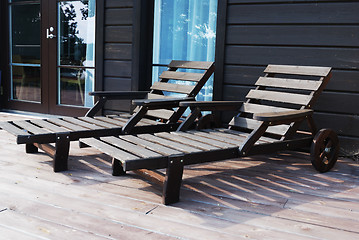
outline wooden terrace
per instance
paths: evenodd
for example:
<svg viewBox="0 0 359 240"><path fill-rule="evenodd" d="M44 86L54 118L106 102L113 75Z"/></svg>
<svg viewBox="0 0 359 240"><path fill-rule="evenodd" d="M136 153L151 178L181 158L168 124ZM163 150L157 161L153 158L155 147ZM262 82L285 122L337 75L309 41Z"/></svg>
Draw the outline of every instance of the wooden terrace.
<svg viewBox="0 0 359 240"><path fill-rule="evenodd" d="M161 189L132 173L122 177L111 177L111 163L109 158L94 149L80 149L75 141L71 146L68 172L53 173L51 158L41 152L36 154L26 154L24 150L25 146L16 144L13 136L4 131L0 131L0 165L1 169L0 182L0 239L200 239L359 239L359 163L350 159L340 158L332 171L324 174L317 173L312 166L307 153L289 152L189 166L185 168L180 202L169 206L161 205ZM0 113L0 121L7 120L27 119L30 117L17 114Z"/></svg>

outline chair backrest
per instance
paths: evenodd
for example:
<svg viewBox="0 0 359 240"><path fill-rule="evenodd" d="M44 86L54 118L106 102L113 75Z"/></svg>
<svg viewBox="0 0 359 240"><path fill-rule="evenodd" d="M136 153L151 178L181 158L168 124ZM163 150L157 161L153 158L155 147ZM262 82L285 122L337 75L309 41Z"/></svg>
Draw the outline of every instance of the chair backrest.
<svg viewBox="0 0 359 240"><path fill-rule="evenodd" d="M170 94L172 93L180 94L178 97L196 97L202 88L213 73L214 71L214 62L190 61L180 61L172 60L168 66L168 69L159 76L159 80L152 85L150 93L148 94L148 98L153 99L170 98L177 97ZM160 119L164 121L177 122L187 108L177 108L174 109L149 110L146 115L156 119Z"/></svg>
<svg viewBox="0 0 359 240"><path fill-rule="evenodd" d="M264 72L267 74L263 77L260 77L255 84L256 88L249 91L246 96L246 100L240 110L240 114L233 118L229 125L232 128L238 128L245 131L250 132L262 122L252 119L254 113L275 112L287 111L297 109L310 109L313 105L331 77L331 67L325 67L300 66L280 65L268 65ZM289 125L272 126L268 128L266 134L274 138L283 140L291 137L298 129L300 123L293 123Z"/></svg>

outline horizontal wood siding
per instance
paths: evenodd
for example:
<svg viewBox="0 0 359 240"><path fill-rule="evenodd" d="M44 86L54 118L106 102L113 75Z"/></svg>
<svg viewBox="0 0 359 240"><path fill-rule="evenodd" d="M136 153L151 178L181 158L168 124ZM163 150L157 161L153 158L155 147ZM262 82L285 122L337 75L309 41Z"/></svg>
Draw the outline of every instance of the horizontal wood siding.
<svg viewBox="0 0 359 240"><path fill-rule="evenodd" d="M0 72L1 70L0 77L0 108L1 110L4 106L5 101L6 102L4 95L4 87L6 63L7 54L3 54L6 52L3 50L7 49L4 46L6 46L6 26L6 15L5 8L6 10L6 5L5 1L1 1L0 4L0 32L3 37L0 38L0 46L3 46L2 54L1 53L0 60Z"/></svg>
<svg viewBox="0 0 359 240"><path fill-rule="evenodd" d="M226 100L241 100L253 86L258 77L262 74L266 64L283 64L329 66L333 68L333 77L315 106L315 117L319 128L331 127L340 134L343 153L349 154L359 154L359 148L359 13L359 1L321 1L299 0L291 1L269 0L227 0L227 9L223 75L222 98ZM224 116L223 120L227 120L228 116Z"/></svg>
<svg viewBox="0 0 359 240"><path fill-rule="evenodd" d="M132 50L133 36L133 0L105 0L105 10L104 43L104 91L130 91L131 89ZM129 101L110 101L105 108L108 111L129 111Z"/></svg>

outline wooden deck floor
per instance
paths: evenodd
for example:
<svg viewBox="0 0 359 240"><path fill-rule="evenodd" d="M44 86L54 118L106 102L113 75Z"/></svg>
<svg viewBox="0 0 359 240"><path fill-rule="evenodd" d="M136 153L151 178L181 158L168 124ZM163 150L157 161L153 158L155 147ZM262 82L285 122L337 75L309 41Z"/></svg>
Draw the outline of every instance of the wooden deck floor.
<svg viewBox="0 0 359 240"><path fill-rule="evenodd" d="M340 159L333 171L323 174L316 173L311 166L306 153L293 153L289 152L251 158L237 159L188 167L185 170L180 202L171 206L160 205L161 193L159 189L137 176L131 173L123 177L113 177L110 173L110 160L95 150L78 148L76 143L72 144L69 171L58 173L52 172L51 159L43 153L33 154L25 154L23 145L16 145L13 136L0 130L0 239L199 239L359 239L359 164L349 159ZM18 119L23 117L0 113L0 120Z"/></svg>

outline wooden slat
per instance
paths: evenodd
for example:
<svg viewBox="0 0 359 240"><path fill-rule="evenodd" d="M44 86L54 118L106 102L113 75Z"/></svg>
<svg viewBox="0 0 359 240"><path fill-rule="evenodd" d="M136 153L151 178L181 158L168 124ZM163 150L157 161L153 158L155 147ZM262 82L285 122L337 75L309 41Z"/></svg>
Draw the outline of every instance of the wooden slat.
<svg viewBox="0 0 359 240"><path fill-rule="evenodd" d="M203 74L201 73L180 72L175 71L163 71L159 78L164 79L169 79L187 81L193 81L197 82L201 80L203 78Z"/></svg>
<svg viewBox="0 0 359 240"><path fill-rule="evenodd" d="M247 138L245 137L249 135L247 133L246 136L241 137L241 139L240 141L236 140L234 140L225 136L221 136L221 135L210 132L207 130L203 130L201 131L189 131L189 133L200 136L206 139L219 141L224 143L229 144L233 147L234 146L238 146ZM213 131L215 130L211 130L209 131Z"/></svg>
<svg viewBox="0 0 359 240"><path fill-rule="evenodd" d="M82 127L94 130L95 129L100 129L103 127L97 126L95 125L79 119L72 117L64 117L63 120L68 122L72 124L78 125Z"/></svg>
<svg viewBox="0 0 359 240"><path fill-rule="evenodd" d="M119 121L125 123L132 117L132 114L126 113L125 114L115 115L110 115L105 117L112 119L113 119L117 121Z"/></svg>
<svg viewBox="0 0 359 240"><path fill-rule="evenodd" d="M274 60L283 62L287 62L295 64L300 64L305 62L305 64L312 65L319 64L318 59L320 59L320 65L331 66L340 69L359 69L359 62L356 61L359 54L359 48L330 48L290 46L266 46L256 47L245 45L227 45L225 50L226 60L226 64L231 65L238 65L242 64L253 65L265 65ZM347 65L349 61L351 65ZM254 78L257 79L258 75ZM243 56L240 58L237 56Z"/></svg>
<svg viewBox="0 0 359 240"><path fill-rule="evenodd" d="M39 120L40 119L36 119L34 120L30 120L30 122L32 122L34 124L47 129L51 131L56 133L61 132L65 132L69 131L65 128L60 127L49 122L45 119Z"/></svg>
<svg viewBox="0 0 359 240"><path fill-rule="evenodd" d="M359 47L359 43L353 35L358 36L359 30L358 25L348 25L344 27L340 25L290 25L228 25L226 31L226 43L230 45L232 44L239 45L246 45L253 44L262 46L264 45L271 46L278 45L303 46L340 47L344 46Z"/></svg>
<svg viewBox="0 0 359 240"><path fill-rule="evenodd" d="M209 138L213 138L215 137L222 141L239 146L246 141L248 136L249 136L249 133L245 133L235 130L233 130L221 128L222 129L209 129L201 130L210 136L209 137ZM265 137L261 137L256 143L257 144L266 143L275 141L277 140Z"/></svg>
<svg viewBox="0 0 359 240"><path fill-rule="evenodd" d="M154 125L163 124L162 122L149 119L145 118L144 118L140 120L140 123L144 123L142 124L146 125L144 124L149 125Z"/></svg>
<svg viewBox="0 0 359 240"><path fill-rule="evenodd" d="M312 97L308 95L299 94L291 93L278 92L274 91L254 90L249 90L251 91L247 94L246 98L253 99L265 100L284 103L295 104L306 106L311 101Z"/></svg>
<svg viewBox="0 0 359 240"><path fill-rule="evenodd" d="M81 143L82 142L97 149L102 152L115 158L122 161L131 160L135 160L140 158L136 156L128 153L122 150L112 146L97 139L93 138L87 138L85 139L81 139Z"/></svg>
<svg viewBox="0 0 359 240"><path fill-rule="evenodd" d="M294 89L309 90L313 91L318 90L322 83L322 81L303 80L297 79L278 78L264 77L260 77L256 83L254 84L258 86L274 87L281 88Z"/></svg>
<svg viewBox="0 0 359 240"><path fill-rule="evenodd" d="M127 151L131 153L139 156L145 158L156 157L160 157L163 155L161 155L156 152L151 151L145 148L135 144L127 142L127 141L120 139L116 137L110 136L112 137L102 137L101 140L117 147L121 149L125 149Z"/></svg>
<svg viewBox="0 0 359 240"><path fill-rule="evenodd" d="M95 119L91 117L79 117L78 119L89 123L92 124L96 125L100 127L111 128L117 128L122 127L116 124L109 123L105 121L101 121L100 119Z"/></svg>
<svg viewBox="0 0 359 240"><path fill-rule="evenodd" d="M275 112L280 112L294 110L290 108L275 107L271 106L263 105L248 103L243 103L243 104L240 109L241 112L252 113L258 113Z"/></svg>
<svg viewBox="0 0 359 240"><path fill-rule="evenodd" d="M191 61L181 61L173 60L168 66L171 68L182 68L199 69L206 70L210 68L213 64L213 62L209 62Z"/></svg>
<svg viewBox="0 0 359 240"><path fill-rule="evenodd" d="M138 137L155 143L160 144L167 147L170 147L176 150L187 153L198 152L202 151L201 150L190 146L188 145L175 142L162 138L149 134L139 134Z"/></svg>
<svg viewBox="0 0 359 240"><path fill-rule="evenodd" d="M253 119L240 117L233 117L229 124L230 126L234 126L252 130L258 127L261 123L262 122ZM284 135L288 130L289 126L287 125L280 125L276 126L269 126L266 132L275 134L280 135Z"/></svg>
<svg viewBox="0 0 359 240"><path fill-rule="evenodd" d="M173 110L169 110L163 109L161 110L149 110L146 114L146 115L161 119L165 119L168 120L174 113L174 111Z"/></svg>
<svg viewBox="0 0 359 240"><path fill-rule="evenodd" d="M235 130L234 130L222 128L218 129L211 129L201 130L211 135L213 135L221 137L225 139L231 139L236 141L231 143L238 145L240 145L245 141L249 135L249 133L245 133ZM259 143L266 143L275 141L275 139L268 138L264 137L262 137L256 142Z"/></svg>
<svg viewBox="0 0 359 240"><path fill-rule="evenodd" d="M46 134L51 133L50 131L43 128L41 128L29 122L24 120L25 121L16 121L16 125L22 128L27 130L27 131L32 133L33 134Z"/></svg>
<svg viewBox="0 0 359 240"><path fill-rule="evenodd" d="M162 95L153 93L148 93L147 98L150 99L161 99L172 98L174 97Z"/></svg>
<svg viewBox="0 0 359 240"><path fill-rule="evenodd" d="M130 116L129 118L125 117L117 116L112 116L111 118L115 119L116 120L121 121L125 124L130 120ZM146 125L146 124L139 122L135 125L138 126L142 126ZM136 113L138 109L137 108L136 111L133 112Z"/></svg>
<svg viewBox="0 0 359 240"><path fill-rule="evenodd" d="M300 75L315 76L324 77L328 75L331 69L332 68L326 67L321 67L305 66L301 66L281 65L268 65L266 69L263 71L266 73L274 73L287 74Z"/></svg>
<svg viewBox="0 0 359 240"><path fill-rule="evenodd" d="M126 121L121 121L120 118L116 119L110 118L111 117L97 116L99 117L94 117L94 119L99 120L103 122L111 123L112 124L116 125L120 127L123 127L125 125Z"/></svg>
<svg viewBox="0 0 359 240"><path fill-rule="evenodd" d="M125 136L120 136L118 137L127 141L141 146L164 155L175 154L182 154L183 152L175 150L174 149L163 146L156 143L151 142L144 139L142 139L132 135L123 135Z"/></svg>
<svg viewBox="0 0 359 240"><path fill-rule="evenodd" d="M209 136L198 135L194 132L195 133L185 132L172 132L172 134L174 134L196 141L209 144L216 147L220 148L224 148L235 147L236 145L223 142L224 141L215 140L212 138L207 137ZM210 135L202 132L199 132L206 135Z"/></svg>
<svg viewBox="0 0 359 240"><path fill-rule="evenodd" d="M191 93L195 86L191 85L183 85L170 83L160 82L155 82L151 87L152 90L158 90L170 92L187 94Z"/></svg>
<svg viewBox="0 0 359 240"><path fill-rule="evenodd" d="M119 121L121 125L122 122L123 125L126 124L131 117L132 115L125 116L119 115L110 115L112 116L107 116L107 118L115 120L115 121Z"/></svg>
<svg viewBox="0 0 359 240"><path fill-rule="evenodd" d="M47 120L52 123L65 128L71 130L78 131L82 131L87 130L89 129L78 125L77 125L70 123L58 118L51 118Z"/></svg>
<svg viewBox="0 0 359 240"><path fill-rule="evenodd" d="M218 129L216 130L222 133L227 134L229 134L229 138L230 137L234 137L233 136L237 137L239 135L240 137L243 137L243 133L240 132L239 134L237 130L225 129ZM265 137L262 136L257 142L258 143L268 143L276 141L278 141L278 140L273 138ZM228 135L225 135L227 136L228 136Z"/></svg>
<svg viewBox="0 0 359 240"><path fill-rule="evenodd" d="M303 119L308 116L310 116L313 114L313 110L311 109L303 109L299 110L294 110L283 112L267 113L263 113L255 114L253 118L260 121L272 122L283 122L283 120L293 119L297 119L295 120L298 121L298 119Z"/></svg>
<svg viewBox="0 0 359 240"><path fill-rule="evenodd" d="M27 130L25 130L21 129L14 125L10 122L0 122L0 128L12 134L13 135L17 136L24 135L26 136L31 135L25 131Z"/></svg>
<svg viewBox="0 0 359 240"><path fill-rule="evenodd" d="M171 141L175 141L180 143L184 143L187 145L189 145L206 151L218 149L218 147L216 147L207 143L207 144L187 138L174 134L169 133L165 132L161 132L163 133L157 133L154 135L161 137L161 138L165 138Z"/></svg>

